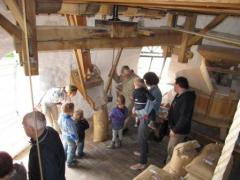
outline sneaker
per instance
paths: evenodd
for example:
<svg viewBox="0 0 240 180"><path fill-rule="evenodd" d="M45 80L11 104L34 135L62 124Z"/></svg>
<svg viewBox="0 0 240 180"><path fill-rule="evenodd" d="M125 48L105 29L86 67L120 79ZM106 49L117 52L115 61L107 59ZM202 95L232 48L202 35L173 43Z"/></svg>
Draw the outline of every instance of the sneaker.
<svg viewBox="0 0 240 180"><path fill-rule="evenodd" d="M135 151L132 153L136 156L140 156L141 155L140 152L136 151Z"/></svg>
<svg viewBox="0 0 240 180"><path fill-rule="evenodd" d="M122 145L122 141L119 141L119 149Z"/></svg>
<svg viewBox="0 0 240 180"><path fill-rule="evenodd" d="M125 135L129 130L130 129L127 128L123 129L123 135Z"/></svg>
<svg viewBox="0 0 240 180"><path fill-rule="evenodd" d="M77 159L73 159L72 163L77 163L78 162ZM76 156L75 158L77 158Z"/></svg>
<svg viewBox="0 0 240 180"><path fill-rule="evenodd" d="M150 121L148 125L148 127L154 130L156 130L156 127L154 122L152 121Z"/></svg>
<svg viewBox="0 0 240 180"><path fill-rule="evenodd" d="M67 164L68 168L76 168L77 167L77 163L76 162L72 162Z"/></svg>
<svg viewBox="0 0 240 180"><path fill-rule="evenodd" d="M78 154L77 153L76 158L80 159L78 158L81 158L85 156L85 153L80 153L82 154Z"/></svg>
<svg viewBox="0 0 240 180"><path fill-rule="evenodd" d="M136 171L137 170L142 170L146 168L146 164L143 164L140 163L130 166L130 170L131 169Z"/></svg>
<svg viewBox="0 0 240 180"><path fill-rule="evenodd" d="M109 149L114 149L115 147L115 143L113 141L111 144L106 147Z"/></svg>

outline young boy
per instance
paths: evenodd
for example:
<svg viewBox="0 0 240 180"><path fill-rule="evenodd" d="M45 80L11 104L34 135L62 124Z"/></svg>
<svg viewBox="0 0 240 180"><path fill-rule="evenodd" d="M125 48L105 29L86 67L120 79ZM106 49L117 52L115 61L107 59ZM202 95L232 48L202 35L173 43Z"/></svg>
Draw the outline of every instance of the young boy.
<svg viewBox="0 0 240 180"><path fill-rule="evenodd" d="M82 157L84 156L84 150L85 134L85 129L86 131L89 127L89 124L85 118L84 119L84 115L83 110L79 109L80 110L75 111L73 117L76 122L75 121L76 125L77 131L79 139L77 146L76 153L77 157L81 158Z"/></svg>
<svg viewBox="0 0 240 180"><path fill-rule="evenodd" d="M134 84L135 90L133 92L133 96L134 104L133 113L134 115L136 110L140 110L144 109L146 105L148 100L154 101L152 100L156 99L150 94L145 85L145 83L143 79L137 78L136 80L135 78ZM156 117L155 112L154 110L151 110L151 112L143 118L145 119L149 122L148 125L149 127L153 129L156 127L154 125L155 115ZM139 120L136 116L136 123L137 125Z"/></svg>
<svg viewBox="0 0 240 180"><path fill-rule="evenodd" d="M76 167L76 161L74 160L76 148L77 144L79 140L75 123L72 118L72 116L74 112L74 104L72 103L67 103L62 106L62 112L59 119L59 126L61 130L62 134L63 143L66 159L67 157L67 165L69 168Z"/></svg>
<svg viewBox="0 0 240 180"><path fill-rule="evenodd" d="M125 98L123 95L119 95L116 102L117 106L114 108L112 110L110 114L110 119L112 123L112 142L110 146L107 147L112 149L116 147L121 147L122 143L123 136L122 132L123 130L124 122L128 115L128 110L126 106L125 105Z"/></svg>

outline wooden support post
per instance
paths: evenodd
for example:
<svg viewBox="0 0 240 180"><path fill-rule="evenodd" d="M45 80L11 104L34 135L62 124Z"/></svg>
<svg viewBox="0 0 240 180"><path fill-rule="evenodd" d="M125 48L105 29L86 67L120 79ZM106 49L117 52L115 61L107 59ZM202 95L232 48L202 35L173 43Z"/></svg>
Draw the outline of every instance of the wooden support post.
<svg viewBox="0 0 240 180"><path fill-rule="evenodd" d="M110 15L112 11L112 5L104 4L102 4L99 9L98 14L102 16L104 20L105 18L106 20L107 15Z"/></svg>
<svg viewBox="0 0 240 180"><path fill-rule="evenodd" d="M187 59L188 51L191 49L188 46L189 37L191 37L188 34L184 33L182 37L182 43L181 43L179 52L178 57L178 61L182 63L187 63L188 61L188 57ZM184 26L184 29L187 30L193 30L195 27L197 16L195 15L191 15L193 16L187 16L186 19Z"/></svg>
<svg viewBox="0 0 240 180"><path fill-rule="evenodd" d="M86 49L74 49L75 53L78 53L79 60L79 64L83 73L83 77L84 81L88 79L88 74L89 72L90 74L92 65L91 60L90 50ZM69 25L74 26L85 26L87 25L86 18L87 17L71 15L67 15L67 18Z"/></svg>
<svg viewBox="0 0 240 180"><path fill-rule="evenodd" d="M27 22L28 24L27 28L27 32L31 32L31 34L28 34L28 45L29 49L27 53L26 44L24 43L22 43L22 51L23 63L24 67L25 75L30 76L28 68L30 67L31 75L37 75L39 74L38 69L38 51L37 42L36 23L36 0L32 0L27 3L25 3L26 17ZM29 60L30 66L28 65L27 56L29 56ZM22 7L21 0L19 0L19 6ZM25 34L23 33L22 37L25 37ZM29 51L29 55L28 53Z"/></svg>
<svg viewBox="0 0 240 180"><path fill-rule="evenodd" d="M83 96L92 108L95 109L95 102L88 96L85 85L85 81L87 76L86 72L88 68L86 65L87 64L86 61L90 61L90 52L88 51L83 53L81 49L74 49L74 52L78 68L78 70L79 80L80 84L76 86L80 89L79 90ZM86 25L86 18L84 17L78 17L71 15L66 15L67 20L69 25L74 26L79 26L77 25L84 26Z"/></svg>
<svg viewBox="0 0 240 180"><path fill-rule="evenodd" d="M227 15L221 14L223 15L219 15L214 18L206 27L199 31L201 32L198 32L204 34L206 33L217 26L218 25L226 19ZM204 38L200 36L195 36L191 38L188 43L188 46L192 46L192 45L196 44Z"/></svg>
<svg viewBox="0 0 240 180"><path fill-rule="evenodd" d="M115 72L121 56L123 49L122 47L118 52L118 53L114 62L110 71L108 81L105 89L105 93L108 94L109 91L112 83L113 76Z"/></svg>
<svg viewBox="0 0 240 180"><path fill-rule="evenodd" d="M177 15L173 14L169 14L168 16L168 20L167 25L170 27L175 27L177 20ZM162 47L163 51L163 55L165 59L168 57L170 57L172 54L172 48L169 46L164 46Z"/></svg>

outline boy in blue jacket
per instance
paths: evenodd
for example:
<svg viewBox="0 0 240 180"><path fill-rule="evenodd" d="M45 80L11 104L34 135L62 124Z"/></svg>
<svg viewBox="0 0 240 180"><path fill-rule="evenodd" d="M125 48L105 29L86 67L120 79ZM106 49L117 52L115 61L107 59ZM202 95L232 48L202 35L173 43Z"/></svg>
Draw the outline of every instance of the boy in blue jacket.
<svg viewBox="0 0 240 180"><path fill-rule="evenodd" d="M65 155L67 158L67 166L70 168L74 167L77 165L75 159L74 161L75 153L76 149L79 138L77 132L76 126L74 121L72 118L72 116L74 112L74 104L72 103L67 103L63 105L62 109L63 111L60 116L59 121L59 125L62 132L63 145L64 147Z"/></svg>

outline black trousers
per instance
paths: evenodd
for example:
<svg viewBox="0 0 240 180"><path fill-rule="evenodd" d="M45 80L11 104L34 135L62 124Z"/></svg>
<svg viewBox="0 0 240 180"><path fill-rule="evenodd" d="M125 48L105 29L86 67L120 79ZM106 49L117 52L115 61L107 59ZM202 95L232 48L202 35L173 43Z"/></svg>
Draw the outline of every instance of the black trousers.
<svg viewBox="0 0 240 180"><path fill-rule="evenodd" d="M140 163L143 164L147 164L148 153L149 151L148 143L149 131L148 122L146 121L142 118L141 117L138 129L138 141L140 149Z"/></svg>

